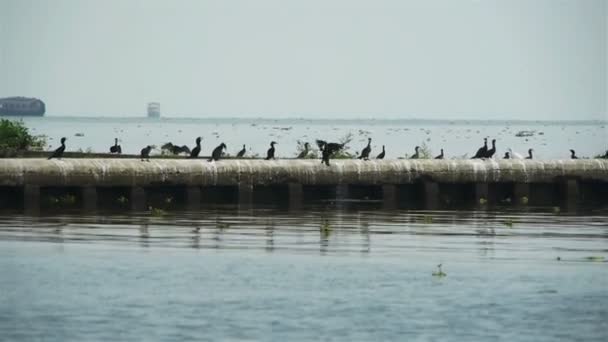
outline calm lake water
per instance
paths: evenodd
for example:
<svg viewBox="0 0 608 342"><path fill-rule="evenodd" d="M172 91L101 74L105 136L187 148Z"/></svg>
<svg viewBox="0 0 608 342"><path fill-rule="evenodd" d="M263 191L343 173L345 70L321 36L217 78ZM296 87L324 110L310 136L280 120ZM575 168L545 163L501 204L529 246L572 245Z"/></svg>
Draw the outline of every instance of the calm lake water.
<svg viewBox="0 0 608 342"><path fill-rule="evenodd" d="M265 156L271 140L277 141L277 158L291 158L297 155L296 145L298 140L313 143L315 139L337 141L351 133L353 139L348 146L350 153L359 152L367 143L367 137L373 137L371 157L381 152L382 145L386 145L386 158L396 158L413 154L415 146L425 144L433 155L438 155L442 147L445 151L446 158L459 158L473 155L483 143L483 138L487 136L497 139L497 158L501 158L509 147L525 157L529 148L533 148L537 159L569 159L569 149L575 149L580 157L602 154L608 149L608 124L604 122L572 122L462 121L384 120L365 120L249 119L170 119L65 117L25 117L24 121L34 134L48 135L49 149L56 148L62 135L68 138L67 151L88 150L107 153L115 138L119 138L123 153L138 153L146 145L160 146L166 142L193 147L197 136L203 137L202 152L207 155L222 142L228 145L227 153L234 155L246 144L249 156L256 155ZM522 131L530 131L534 135L526 137L515 136ZM75 136L80 133L84 136Z"/></svg>
<svg viewBox="0 0 608 342"><path fill-rule="evenodd" d="M522 211L386 211L319 207L297 212L259 208L243 211L228 206L196 212L173 212L159 218L146 213L100 213L96 215L68 214L33 217L12 213L0 213L0 340L13 341L157 340L168 341L199 340L296 341L323 340L358 341L394 340L451 341L608 341L608 208L585 209L575 215L541 208ZM440 262L447 277L432 276Z"/></svg>

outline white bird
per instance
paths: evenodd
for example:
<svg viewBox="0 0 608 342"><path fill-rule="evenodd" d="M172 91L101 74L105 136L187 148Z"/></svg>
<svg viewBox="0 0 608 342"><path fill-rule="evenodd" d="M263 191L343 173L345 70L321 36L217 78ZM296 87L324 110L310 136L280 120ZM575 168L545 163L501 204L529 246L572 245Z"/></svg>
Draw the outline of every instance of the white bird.
<svg viewBox="0 0 608 342"><path fill-rule="evenodd" d="M524 159L522 155L516 152L514 152L510 147L509 150L511 159Z"/></svg>

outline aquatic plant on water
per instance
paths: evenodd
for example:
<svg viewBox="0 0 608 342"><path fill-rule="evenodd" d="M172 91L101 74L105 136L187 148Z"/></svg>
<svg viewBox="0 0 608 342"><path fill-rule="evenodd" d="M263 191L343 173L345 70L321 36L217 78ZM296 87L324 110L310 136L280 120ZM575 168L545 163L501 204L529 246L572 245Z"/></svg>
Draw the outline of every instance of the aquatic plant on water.
<svg viewBox="0 0 608 342"><path fill-rule="evenodd" d="M431 274L436 277L446 277L447 275L446 273L442 271L442 264L438 264L437 267L437 271L436 271Z"/></svg>
<svg viewBox="0 0 608 342"><path fill-rule="evenodd" d="M46 136L36 136L32 135L22 121L16 121L5 119L0 119L0 155L9 155L18 151L31 150L40 151L44 149L46 145Z"/></svg>
<svg viewBox="0 0 608 342"><path fill-rule="evenodd" d="M168 214L168 212L164 210L159 208L149 207L150 214L153 216L158 217L164 216Z"/></svg>
<svg viewBox="0 0 608 342"><path fill-rule="evenodd" d="M512 228L514 223L515 222L511 219L506 219L508 220L503 221L503 225L508 226L506 227Z"/></svg>

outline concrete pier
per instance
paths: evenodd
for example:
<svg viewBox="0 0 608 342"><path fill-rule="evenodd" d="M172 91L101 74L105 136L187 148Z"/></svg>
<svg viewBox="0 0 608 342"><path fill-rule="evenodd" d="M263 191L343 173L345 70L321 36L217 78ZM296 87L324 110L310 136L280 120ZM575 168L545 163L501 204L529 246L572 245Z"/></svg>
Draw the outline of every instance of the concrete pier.
<svg viewBox="0 0 608 342"><path fill-rule="evenodd" d="M599 193L593 197L608 200L607 196L602 197L608 186L608 160L597 159L581 160L376 160L333 160L330 167L321 164L319 160L226 160L210 163L205 160L171 159L153 159L149 162L129 159L72 159L52 160L32 159L0 159L0 187L7 189L22 189L24 209L39 208L41 201L41 189L52 188L55 193L64 189L82 189L76 196L84 208L92 209L103 205L98 198L99 191L103 189L104 196L114 196L111 189L128 189L127 195L130 207L134 210L147 209L148 193L152 194L159 189L173 193L170 197L182 198L188 208L195 209L203 202L213 201L219 190L222 194L228 189L233 189L240 207L249 207L254 204L256 189L270 189L273 198L291 208L300 208L307 189L329 188L335 199L347 199L359 193L366 193L365 200L376 194L385 209L395 207L402 197L417 200L426 208L433 209L445 203L454 203L464 200L479 204L508 200L514 204L526 205L528 199L536 197L532 189L543 188L554 189L569 203L577 202L582 193ZM350 192L349 187L356 187L357 191ZM442 193L443 189L451 189L449 193ZM116 190L115 198L122 197ZM543 187L532 187L543 183ZM553 196L537 196L548 198Z"/></svg>

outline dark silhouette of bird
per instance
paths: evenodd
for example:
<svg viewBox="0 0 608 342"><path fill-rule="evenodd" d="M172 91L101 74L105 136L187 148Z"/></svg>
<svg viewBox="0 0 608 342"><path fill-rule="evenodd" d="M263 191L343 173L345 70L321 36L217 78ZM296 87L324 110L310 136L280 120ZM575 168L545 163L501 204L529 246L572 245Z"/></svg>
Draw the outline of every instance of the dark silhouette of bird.
<svg viewBox="0 0 608 342"><path fill-rule="evenodd" d="M51 156L48 157L48 160L53 159L51 158L61 159L66 148L65 143L66 140L68 140L64 137L62 137L60 141L61 142L61 146L56 149Z"/></svg>
<svg viewBox="0 0 608 342"><path fill-rule="evenodd" d="M145 161L143 160L149 161L149 156L151 149L153 148L149 145L142 149L140 153L141 161Z"/></svg>
<svg viewBox="0 0 608 342"><path fill-rule="evenodd" d="M307 141L304 145L304 150L302 152L301 151L297 157L299 159L301 159L306 158L307 154L308 156L310 144Z"/></svg>
<svg viewBox="0 0 608 342"><path fill-rule="evenodd" d="M321 163L330 166L329 162L331 157L336 153L341 150L345 147L345 144L335 143L327 143L326 141L322 140L316 140L316 143L321 151L322 152L322 156Z"/></svg>
<svg viewBox="0 0 608 342"><path fill-rule="evenodd" d="M418 146L415 147L415 152L411 157L410 159L418 159L420 158L419 151L420 147Z"/></svg>
<svg viewBox="0 0 608 342"><path fill-rule="evenodd" d="M358 159L369 160L369 155L371 152L371 143L372 139L370 138L368 138L368 143L366 147L361 151L361 155L358 158Z"/></svg>
<svg viewBox="0 0 608 342"><path fill-rule="evenodd" d="M385 156L385 145L382 146L382 151L381 153L377 155L376 159L383 159Z"/></svg>
<svg viewBox="0 0 608 342"><path fill-rule="evenodd" d="M246 147L244 143L243 145L243 148L238 152L237 157L237 158L241 158L245 155L246 151Z"/></svg>
<svg viewBox="0 0 608 342"><path fill-rule="evenodd" d="M121 147L122 146L118 145L118 138L115 138L115 143L114 145L110 147L110 153L114 153L121 154L122 152Z"/></svg>
<svg viewBox="0 0 608 342"><path fill-rule="evenodd" d="M533 159L533 149L530 148L528 151L528 156L524 159Z"/></svg>
<svg viewBox="0 0 608 342"><path fill-rule="evenodd" d="M437 156L433 159L444 159L444 151L445 150L441 149L441 153Z"/></svg>
<svg viewBox="0 0 608 342"><path fill-rule="evenodd" d="M604 155L600 158L604 159L608 159L608 149L605 154L606 155Z"/></svg>
<svg viewBox="0 0 608 342"><path fill-rule="evenodd" d="M492 142L492 148L487 150L486 155L485 153L485 158L492 158L494 155L496 151L496 139L493 139Z"/></svg>
<svg viewBox="0 0 608 342"><path fill-rule="evenodd" d="M487 142L487 138L484 138L484 146L480 147L474 156L473 155L472 159L476 159L483 158L486 156L488 149Z"/></svg>
<svg viewBox="0 0 608 342"><path fill-rule="evenodd" d="M212 155L210 159L207 160L209 161L217 161L221 158L223 150L226 149L226 146L223 142L212 151Z"/></svg>
<svg viewBox="0 0 608 342"><path fill-rule="evenodd" d="M267 151L267 158L266 156L265 160L275 159L275 146L273 145L278 144L274 141L272 141L270 145L271 146Z"/></svg>
<svg viewBox="0 0 608 342"><path fill-rule="evenodd" d="M176 145L174 145L170 142L167 143L161 146L161 149L169 151L170 153L174 155L178 155L182 153L186 153L189 156L191 152L190 148L188 146L184 145L180 146Z"/></svg>
<svg viewBox="0 0 608 342"><path fill-rule="evenodd" d="M197 137L196 140L196 145L191 151L189 158L196 158L199 156L201 149L201 137Z"/></svg>
<svg viewBox="0 0 608 342"><path fill-rule="evenodd" d="M510 153L509 152L505 152L503 159L511 159Z"/></svg>
<svg viewBox="0 0 608 342"><path fill-rule="evenodd" d="M571 149L570 148L571 155L571 159L578 159L578 156L577 158L575 150Z"/></svg>

